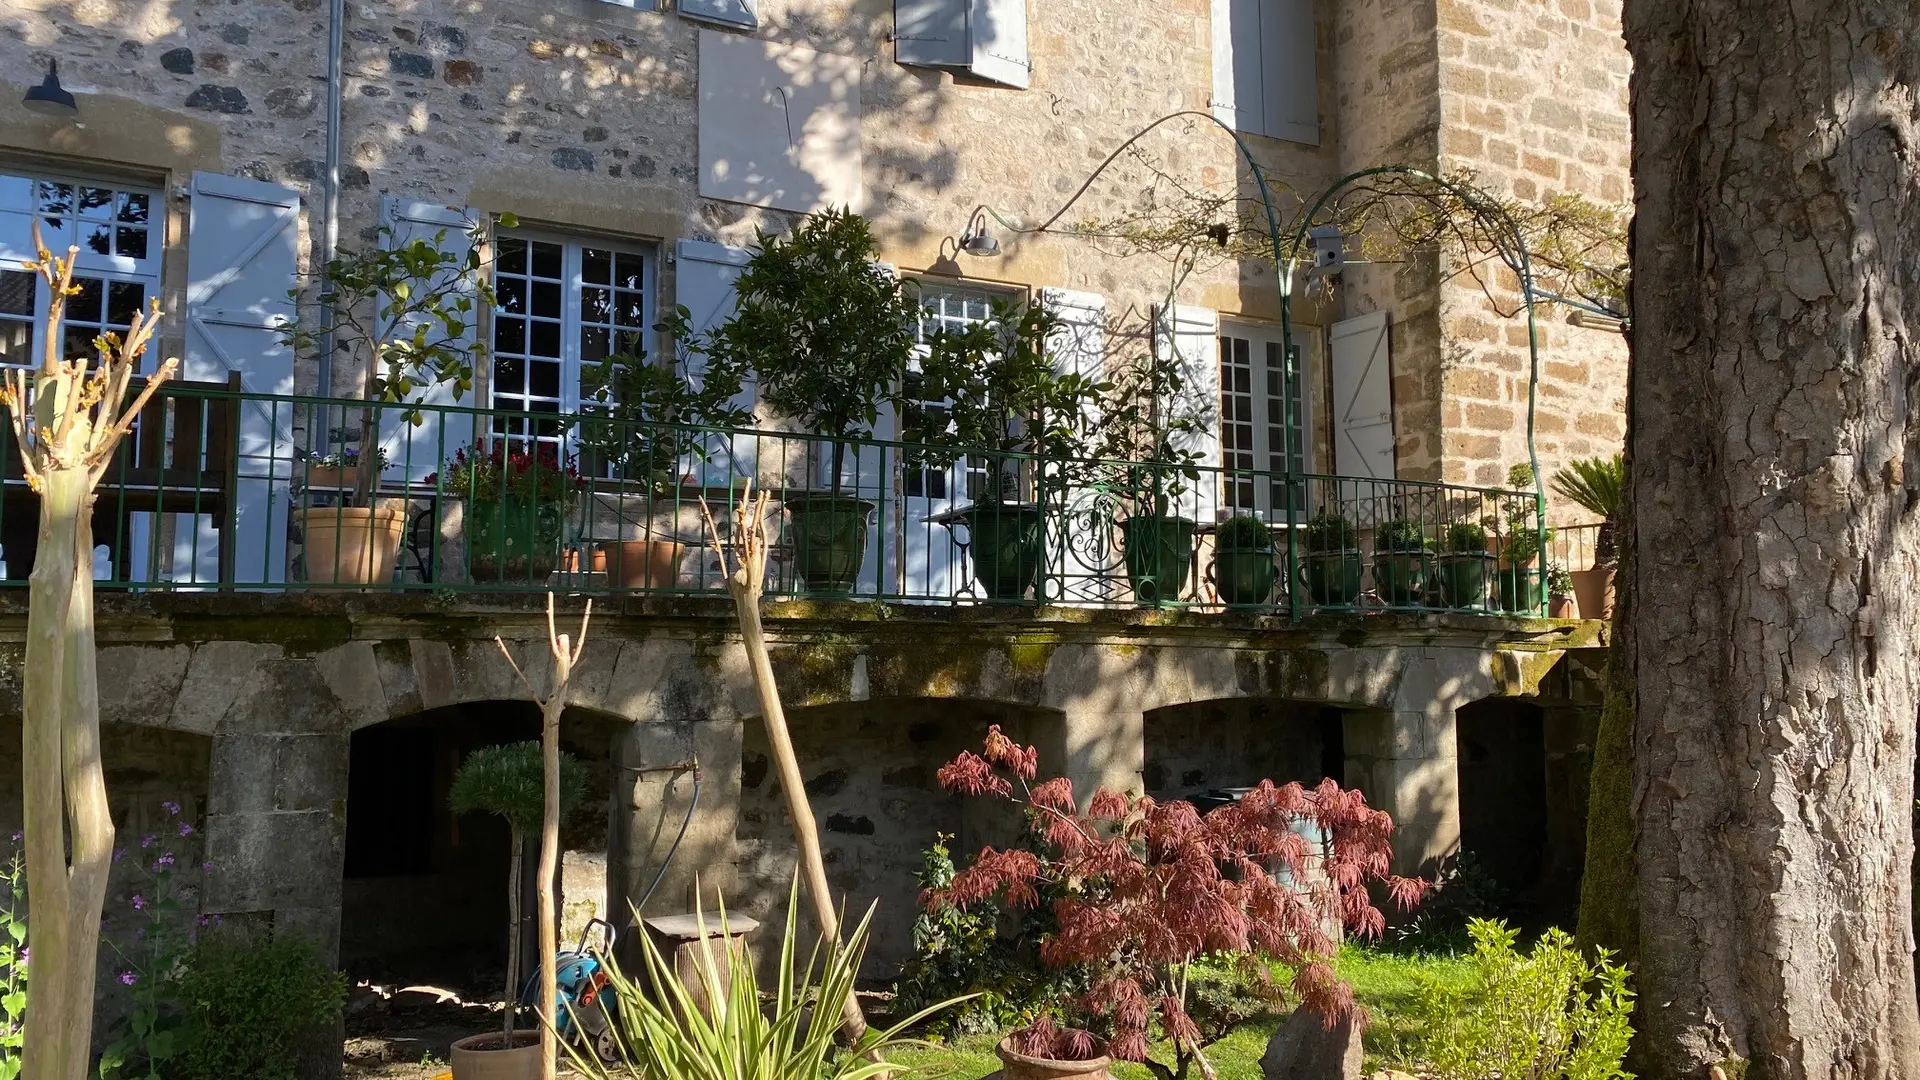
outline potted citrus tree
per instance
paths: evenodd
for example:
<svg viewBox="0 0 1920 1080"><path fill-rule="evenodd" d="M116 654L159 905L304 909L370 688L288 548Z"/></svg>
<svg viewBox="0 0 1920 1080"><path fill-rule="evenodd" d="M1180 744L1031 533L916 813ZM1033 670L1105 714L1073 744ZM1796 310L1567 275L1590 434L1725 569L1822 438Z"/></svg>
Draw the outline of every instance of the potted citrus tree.
<svg viewBox="0 0 1920 1080"><path fill-rule="evenodd" d="M1303 528L1302 574L1313 604L1331 606L1349 606L1360 594L1362 566L1355 527L1346 516L1330 508L1307 522Z"/></svg>
<svg viewBox="0 0 1920 1080"><path fill-rule="evenodd" d="M1375 582L1383 600L1391 606L1418 606L1423 602L1432 562L1432 542L1418 522L1405 519L1394 519L1383 523L1376 529L1373 562Z"/></svg>
<svg viewBox="0 0 1920 1080"><path fill-rule="evenodd" d="M1221 600L1228 605L1259 605L1269 601L1278 576L1271 532L1266 522L1256 516L1243 514L1231 517L1221 523L1215 533L1214 578Z"/></svg>
<svg viewBox="0 0 1920 1080"><path fill-rule="evenodd" d="M1047 344L1060 325L1057 316L1039 305L1013 306L996 302L987 320L962 329L937 331L921 361L920 395L926 400L945 402L939 410L920 409L921 424L904 433L912 463L948 466L963 457L983 467L988 479L984 490L972 493L966 519L975 578L990 599L1021 599L1032 586L1041 560L1042 507L1019 498L1024 487L1044 483L1046 471L1079 454L1087 438L1089 406L1099 393L1098 383L1083 374L1057 372Z"/></svg>
<svg viewBox="0 0 1920 1080"><path fill-rule="evenodd" d="M688 463L706 460L716 440L712 429L743 427L753 422L751 411L734 403L742 385L737 370L710 370L697 380L670 366L650 363L644 354L611 356L586 370L583 391L588 411L578 422L577 439L581 457L593 463L596 473L611 472L617 493L638 486L645 510L635 518L627 514L623 497L612 500L620 520L638 527L640 539L610 541L603 545L605 564L615 585L626 588L670 588L675 584L682 545L676 534L656 535L654 500L673 491Z"/></svg>
<svg viewBox="0 0 1920 1080"><path fill-rule="evenodd" d="M449 794L449 806L455 814L484 813L502 817L509 827L511 842L509 881L509 930L502 1030L466 1037L451 1044L454 1080L535 1080L542 1075L538 1025L522 1028L518 1025L524 920L522 909L522 877L527 837L541 829L545 797L543 752L540 743L529 741L481 748L470 754L455 773ZM563 819L579 805L585 790L584 771L572 755L561 754L558 792Z"/></svg>
<svg viewBox="0 0 1920 1080"><path fill-rule="evenodd" d="M1601 518L1595 541L1594 562L1590 569L1571 571L1571 587L1583 618L1608 619L1612 614L1617 566L1616 532L1625 479L1624 457L1617 453L1611 457L1575 460L1555 474L1552 483L1553 491Z"/></svg>
<svg viewBox="0 0 1920 1080"><path fill-rule="evenodd" d="M380 227L376 244L358 251L345 251L324 265L310 299L292 289L297 315L278 329L283 340L295 350L311 354L324 347L337 356L360 361L361 398L350 504L296 509L292 518L300 530L307 581L369 585L391 579L406 520L404 504L376 504L374 494L381 470L364 466L378 452L382 423L419 423L424 398L437 387L449 386L456 402L472 387L475 364L485 357L486 346L473 333L480 305L492 305L495 296L480 263L489 221L475 221L462 251L448 250L446 230L399 245L390 226ZM510 229L518 224L511 213L496 219ZM345 465L345 449L335 465Z"/></svg>
<svg viewBox="0 0 1920 1080"><path fill-rule="evenodd" d="M1476 609L1486 606L1489 568L1495 558L1489 547L1486 528L1474 522L1456 521L1449 526L1446 536L1445 550L1438 558L1437 570L1441 595L1446 607Z"/></svg>
<svg viewBox="0 0 1920 1080"><path fill-rule="evenodd" d="M870 435L884 403L899 406L914 344L918 306L905 285L876 261L879 250L865 219L849 211L829 210L808 217L787 237L760 232L749 260L734 283L735 311L707 333L692 333L689 312L678 309L666 323L683 350L706 356L708 372L753 373L760 403L773 415L799 424L822 440L809 449L809 483L817 483L817 468L827 466L826 490L807 489L783 499L792 523L797 568L809 592L844 596L854 585L864 558L868 524L876 505L862 494L869 482L877 492L879 477L860 477L854 493L844 491L849 446Z"/></svg>
<svg viewBox="0 0 1920 1080"><path fill-rule="evenodd" d="M1201 446L1213 427L1213 403L1187 379L1184 361L1170 350L1138 354L1119 365L1102 387L1097 402L1098 427L1090 449L1097 485L1117 495L1127 515L1119 524L1125 562L1134 597L1151 605L1177 599L1184 590L1193 552L1194 520L1180 512L1200 483Z"/></svg>

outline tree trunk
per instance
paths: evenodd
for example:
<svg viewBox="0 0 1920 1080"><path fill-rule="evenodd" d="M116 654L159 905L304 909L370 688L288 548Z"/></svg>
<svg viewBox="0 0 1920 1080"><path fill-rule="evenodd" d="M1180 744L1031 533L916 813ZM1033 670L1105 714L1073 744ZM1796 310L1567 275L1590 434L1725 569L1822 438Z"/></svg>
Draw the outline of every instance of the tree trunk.
<svg viewBox="0 0 1920 1080"><path fill-rule="evenodd" d="M1920 70L1920 7L1907 0L1802 0L1789 4L1704 0L1626 0L1624 22L1633 60L1633 295L1628 544L1636 577L1627 645L1634 690L1633 767L1641 941L1640 1016L1648 1066L1659 1076L1704 1076L1719 1062L1728 1076L1873 1078L1920 1076L1909 880L1916 715L1920 715L1915 596L1920 494L1920 423L1915 417L1920 245L1915 76Z"/></svg>
<svg viewBox="0 0 1920 1080"><path fill-rule="evenodd" d="M512 850L509 877L510 900L509 913L512 930L509 938L503 1028L503 1050L512 1049L519 990L522 930L522 870L524 859L524 837L516 827L512 832L511 843Z"/></svg>
<svg viewBox="0 0 1920 1080"><path fill-rule="evenodd" d="M540 993L536 1006L541 1021L542 1079L554 1079L557 1056L556 1026L557 978L557 931L554 884L558 866L560 807L560 718L564 710L573 657L568 635L559 635L553 648L554 666L550 694L542 703L543 815L537 887L540 949Z"/></svg>
<svg viewBox="0 0 1920 1080"><path fill-rule="evenodd" d="M28 891L30 897L28 995L35 1007L28 1011L21 1075L80 1080L88 1075L99 929L114 838L100 757L99 719L92 605L91 481L85 468L49 468L42 474L41 511L37 554L31 575L28 637L23 679L23 782ZM76 425L82 445L86 437L84 425Z"/></svg>

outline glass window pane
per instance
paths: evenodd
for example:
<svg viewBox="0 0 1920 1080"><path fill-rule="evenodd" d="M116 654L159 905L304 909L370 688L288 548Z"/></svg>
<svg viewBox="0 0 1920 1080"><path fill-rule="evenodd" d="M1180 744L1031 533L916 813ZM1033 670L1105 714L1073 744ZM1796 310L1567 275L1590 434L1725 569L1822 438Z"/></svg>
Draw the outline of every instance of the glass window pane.
<svg viewBox="0 0 1920 1080"><path fill-rule="evenodd" d="M119 196L119 205L117 220L126 224L144 224L149 221L150 197L143 193L122 192Z"/></svg>
<svg viewBox="0 0 1920 1080"><path fill-rule="evenodd" d="M33 324L31 318L21 319L0 315L0 363L24 366L31 365L35 359L32 354Z"/></svg>
<svg viewBox="0 0 1920 1080"><path fill-rule="evenodd" d="M644 354L645 348L643 334L639 332L620 332L613 336L613 351L620 354L638 356Z"/></svg>
<svg viewBox="0 0 1920 1080"><path fill-rule="evenodd" d="M41 213L48 216L52 224L59 225L61 219L73 210L73 190L70 185L47 181L41 181L36 183L36 202Z"/></svg>
<svg viewBox="0 0 1920 1080"><path fill-rule="evenodd" d="M589 248L582 251L582 278L584 282L596 284L606 284L611 282L613 259L611 253L603 250Z"/></svg>
<svg viewBox="0 0 1920 1080"><path fill-rule="evenodd" d="M526 281L510 278L503 278L498 282L496 296L499 310L515 314L526 314Z"/></svg>
<svg viewBox="0 0 1920 1080"><path fill-rule="evenodd" d="M66 326L63 333L64 351L63 359L71 361L83 357L92 357L95 353L94 340L100 332L95 328L76 326Z"/></svg>
<svg viewBox="0 0 1920 1080"><path fill-rule="evenodd" d="M533 356L542 357L557 358L561 356L561 328L558 322L534 321L530 327L528 354Z"/></svg>
<svg viewBox="0 0 1920 1080"><path fill-rule="evenodd" d="M562 315L561 287L559 283L535 280L532 285L530 314L557 319Z"/></svg>
<svg viewBox="0 0 1920 1080"><path fill-rule="evenodd" d="M531 271L534 276L558 280L562 273L562 258L563 248L559 245L533 241L530 245L531 255Z"/></svg>
<svg viewBox="0 0 1920 1080"><path fill-rule="evenodd" d="M614 321L620 325L635 328L645 328L644 298L642 293L622 291L616 294L616 303L613 315Z"/></svg>
<svg viewBox="0 0 1920 1080"><path fill-rule="evenodd" d="M0 272L0 313L32 316L34 312L34 302L36 279L34 274L22 271L5 270Z"/></svg>
<svg viewBox="0 0 1920 1080"><path fill-rule="evenodd" d="M145 259L148 254L148 230L141 228L130 228L122 226L116 230L115 245L117 254L134 259Z"/></svg>
<svg viewBox="0 0 1920 1080"><path fill-rule="evenodd" d="M536 362L529 364L530 394L548 397L557 397L560 392L560 363Z"/></svg>
<svg viewBox="0 0 1920 1080"><path fill-rule="evenodd" d="M524 353L526 341L525 319L502 315L494 319L494 352L499 353Z"/></svg>
<svg viewBox="0 0 1920 1080"><path fill-rule="evenodd" d="M609 321L612 313L611 295L608 290L600 288L583 288L581 295L581 319L586 322L605 323Z"/></svg>
<svg viewBox="0 0 1920 1080"><path fill-rule="evenodd" d="M119 327L129 326L134 315L140 311L145 301L145 286L138 282L124 282L116 281L109 284L107 318L110 323Z"/></svg>
<svg viewBox="0 0 1920 1080"><path fill-rule="evenodd" d="M520 395L525 393L525 374L524 361L517 357L498 356L493 367L493 387L496 395Z"/></svg>
<svg viewBox="0 0 1920 1080"><path fill-rule="evenodd" d="M82 187L79 192L79 201L78 210L80 215L88 219L109 217L115 202L115 192L108 188Z"/></svg>
<svg viewBox="0 0 1920 1080"><path fill-rule="evenodd" d="M69 318L95 323L100 322L104 308L105 293L104 282L98 278L76 278L75 282L78 292L69 298L67 305Z"/></svg>
<svg viewBox="0 0 1920 1080"><path fill-rule="evenodd" d="M527 263L526 243L522 240L509 237L499 239L496 260L497 272L504 274L512 274L521 275L526 273Z"/></svg>
<svg viewBox="0 0 1920 1080"><path fill-rule="evenodd" d="M640 255L622 252L617 254L614 280L615 284L632 289L639 289L642 285L644 269L644 260Z"/></svg>
<svg viewBox="0 0 1920 1080"><path fill-rule="evenodd" d="M82 227L81 247L96 254L107 255L112 254L111 239L112 227L102 223L88 223Z"/></svg>
<svg viewBox="0 0 1920 1080"><path fill-rule="evenodd" d="M26 178L10 174L0 173L0 207L17 210L32 210L34 203L34 182Z"/></svg>
<svg viewBox="0 0 1920 1080"><path fill-rule="evenodd" d="M609 331L603 328L593 327L583 327L580 336L580 358L583 363L590 363L598 361L609 355Z"/></svg>

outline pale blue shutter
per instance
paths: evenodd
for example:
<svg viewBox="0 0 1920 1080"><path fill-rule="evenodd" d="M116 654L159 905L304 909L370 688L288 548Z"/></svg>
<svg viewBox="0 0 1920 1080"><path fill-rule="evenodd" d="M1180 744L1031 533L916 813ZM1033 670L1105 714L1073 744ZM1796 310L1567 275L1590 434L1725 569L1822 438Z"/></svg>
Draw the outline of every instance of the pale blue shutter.
<svg viewBox="0 0 1920 1080"><path fill-rule="evenodd" d="M1261 65L1261 0L1212 0L1213 111L1216 117L1236 131L1266 133Z"/></svg>
<svg viewBox="0 0 1920 1080"><path fill-rule="evenodd" d="M704 241L678 240L675 250L675 304L688 310L693 332L704 333L732 316L735 304L734 283L751 257L747 250ZM704 486L727 486L733 478L753 476L757 459L756 440L748 435L716 440L706 447L708 457L704 464L694 459L682 464L689 473L699 476ZM690 351L679 358L684 376L695 383L705 375L706 356ZM757 394L749 374L733 404L752 410Z"/></svg>
<svg viewBox="0 0 1920 1080"><path fill-rule="evenodd" d="M1395 475L1395 444L1392 409L1389 322L1385 310L1334 323L1330 335L1330 359L1333 412L1334 471L1341 476L1392 479Z"/></svg>
<svg viewBox="0 0 1920 1080"><path fill-rule="evenodd" d="M971 0L970 13L971 50L969 72L976 77L1005 85L1024 89L1028 87L1030 78L1026 18L1026 0Z"/></svg>
<svg viewBox="0 0 1920 1080"><path fill-rule="evenodd" d="M423 411L420 425L408 424L400 409L391 406L381 411L381 444L391 465L383 475L386 480L419 481L441 469L445 461L472 443L475 423L471 413ZM471 210L435 203L387 197L382 203L382 223L392 231L386 242L396 247L424 239L464 261L471 249L471 230L477 218ZM436 383L426 387L417 387L405 399L422 405L473 408L481 405L474 393L460 393L452 383ZM480 366L485 362L469 351L477 338L478 306L466 314L464 332L457 344L468 349L468 362ZM357 432L358 416L346 415L341 426ZM416 377L432 379L432 372L417 372ZM473 281L462 283L471 296ZM476 386L483 373L475 371Z"/></svg>
<svg viewBox="0 0 1920 1080"><path fill-rule="evenodd" d="M967 32L969 0L894 0L896 62L909 66L953 67L967 64L971 54Z"/></svg>
<svg viewBox="0 0 1920 1080"><path fill-rule="evenodd" d="M678 10L684 17L740 28L753 28L757 26L756 0L679 0Z"/></svg>
<svg viewBox="0 0 1920 1080"><path fill-rule="evenodd" d="M230 372L240 372L242 389L255 394L290 395L293 391L293 354L279 336L279 328L293 313L289 292L295 287L301 197L290 188L233 176L195 172L192 177L187 266L186 333L182 376L185 380L226 383ZM237 460L230 493L232 530L215 531L211 515L177 518L173 573L175 581L218 581L221 545L230 546L234 580L247 584L284 581L286 522L294 446L291 405L251 399L240 406ZM208 462L209 468L226 468L226 463ZM144 560L146 543L135 543Z"/></svg>
<svg viewBox="0 0 1920 1080"><path fill-rule="evenodd" d="M935 67L963 72L971 77L1024 89L1030 82L1026 0L895 0L895 60L902 65Z"/></svg>
<svg viewBox="0 0 1920 1080"><path fill-rule="evenodd" d="M1176 445L1193 453L1202 469L1219 469L1221 462L1219 431L1219 403L1218 316L1213 310L1191 305L1155 306L1155 354L1179 359L1187 381L1180 399L1166 404L1169 413L1199 420L1199 432L1176 439ZM1202 473L1199 482L1183 481L1187 491L1179 500L1177 512L1201 521L1214 520L1217 503L1217 477L1212 473Z"/></svg>
<svg viewBox="0 0 1920 1080"><path fill-rule="evenodd" d="M1264 0L1261 7L1258 61L1261 71L1263 131L1272 137L1314 145L1320 142L1318 109L1313 0Z"/></svg>

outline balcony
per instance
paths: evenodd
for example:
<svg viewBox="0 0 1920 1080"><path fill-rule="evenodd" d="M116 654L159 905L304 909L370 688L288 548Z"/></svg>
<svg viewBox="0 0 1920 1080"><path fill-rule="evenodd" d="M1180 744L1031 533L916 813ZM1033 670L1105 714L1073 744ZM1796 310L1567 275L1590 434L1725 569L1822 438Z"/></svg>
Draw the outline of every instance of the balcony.
<svg viewBox="0 0 1920 1080"><path fill-rule="evenodd" d="M914 604L1186 609L1300 618L1317 613L1403 611L1534 617L1547 611L1535 493L1412 481L1006 454L943 459L914 444L868 438L841 443L802 432L627 424L589 413L566 415L249 394L221 384L171 384L148 410L102 480L93 518L98 589L201 591L343 590L439 594L541 592L660 596L717 594L723 574L701 518L703 500L724 535L749 480L773 499L768 595ZM4 585L23 585L33 563L38 500L22 480L10 432L1 446L0 543ZM307 447L373 442L382 450L373 475ZM1559 561L1590 559L1591 529L1563 530L1547 554Z"/></svg>

